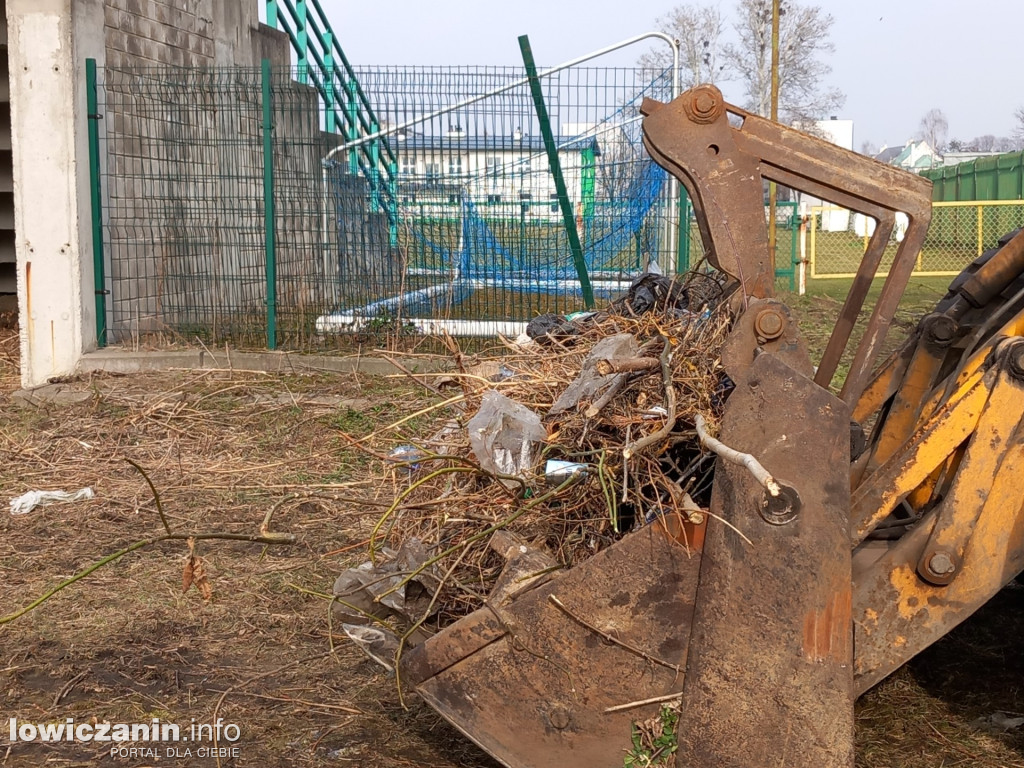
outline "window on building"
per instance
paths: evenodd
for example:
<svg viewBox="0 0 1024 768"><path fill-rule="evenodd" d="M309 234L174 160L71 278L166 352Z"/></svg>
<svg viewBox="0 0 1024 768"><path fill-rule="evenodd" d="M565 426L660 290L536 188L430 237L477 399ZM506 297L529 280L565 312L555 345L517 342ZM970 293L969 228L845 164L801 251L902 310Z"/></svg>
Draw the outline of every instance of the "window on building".
<svg viewBox="0 0 1024 768"><path fill-rule="evenodd" d="M456 155L449 158L448 165L448 174L451 176L461 176L463 167L461 155Z"/></svg>
<svg viewBox="0 0 1024 768"><path fill-rule="evenodd" d="M551 193L548 198L552 201L551 204L551 212L558 212L559 208L558 197L557 193Z"/></svg>
<svg viewBox="0 0 1024 768"><path fill-rule="evenodd" d="M500 158L497 156L487 156L485 159L485 172L488 177L497 178L500 174L500 167L501 169Z"/></svg>
<svg viewBox="0 0 1024 768"><path fill-rule="evenodd" d="M441 178L441 164L436 162L429 162L425 164L425 177L429 180L435 180Z"/></svg>
<svg viewBox="0 0 1024 768"><path fill-rule="evenodd" d="M416 164L414 157L402 157L400 163L400 173L405 176L410 176L415 174Z"/></svg>
<svg viewBox="0 0 1024 768"><path fill-rule="evenodd" d="M487 203L492 204L500 203L502 200L502 196L499 194L489 194L487 197Z"/></svg>

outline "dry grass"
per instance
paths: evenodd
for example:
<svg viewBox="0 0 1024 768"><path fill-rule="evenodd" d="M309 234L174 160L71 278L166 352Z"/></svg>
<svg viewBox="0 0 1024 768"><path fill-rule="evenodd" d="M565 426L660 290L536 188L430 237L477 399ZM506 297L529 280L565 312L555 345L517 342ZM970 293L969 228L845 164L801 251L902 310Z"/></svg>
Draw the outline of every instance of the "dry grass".
<svg viewBox="0 0 1024 768"><path fill-rule="evenodd" d="M38 508L23 517L0 513L0 616L14 611L58 581L130 543L162 531L145 481L124 461L129 457L148 469L174 530L256 533L269 507L286 499L274 516L273 529L297 535L297 545L267 547L241 542L198 542L197 552L206 559L215 595L205 603L195 589L181 594L185 542L166 542L127 556L68 588L38 609L0 629L0 705L5 714L38 723L74 717L136 723L154 717L184 725L209 722L223 691L232 688L217 715L241 727L241 758L224 765L277 766L420 766L491 765L422 705L405 712L397 703L392 684L342 638L331 654L324 594L365 534L367 516L380 508L349 502L355 488L372 497L366 456L348 449L339 432L359 434L391 422L412 403L426 402L419 390L406 385L344 377L179 372L132 377L94 377L64 384L64 391L85 396L84 402L23 407L0 395L0 483L6 501L30 489L95 488L96 500ZM0 766L91 765L109 761L98 746L0 744ZM213 765L214 761L194 758L175 765ZM123 760L124 765L149 765L151 760Z"/></svg>
<svg viewBox="0 0 1024 768"><path fill-rule="evenodd" d="M181 574L188 548L181 542L164 543L133 554L77 583L25 617L0 629L0 712L36 722L74 717L133 722L157 716L181 724L209 722L223 691L230 689L218 715L242 727L241 757L225 766L402 766L495 768L495 764L416 701L403 711L390 680L339 636L331 655L324 594L341 571L361 560L370 528L395 492L366 480L383 472L383 463L352 446L341 432L360 438L441 399L402 379L188 372L82 379L63 386L85 398L82 402L30 408L15 405L8 395L16 386L17 332L0 324L0 482L5 501L30 489L71 489L90 484L98 493L94 501L40 508L17 518L0 511L0 614L10 613L64 577L131 542L160 532L160 524L145 482L123 461L127 456L148 468L175 529L255 533L268 509L284 499L272 527L299 536L297 545L269 547L237 542L200 542L199 552L208 562L214 594L207 604L195 590L181 594ZM1024 712L1024 668L1018 642L1024 628L1024 591L1006 590L967 623L861 699L856 711L859 768L936 768L940 766L1024 766L1024 740L1017 734L989 735L970 727L971 720L996 710ZM113 763L98 746L6 744L6 728L0 724L0 766L90 766ZM386 438L400 441L428 429L437 412L405 425ZM214 761L194 758L165 764L206 767ZM119 760L117 766L152 765L149 760ZM828 305L816 321L826 327Z"/></svg>

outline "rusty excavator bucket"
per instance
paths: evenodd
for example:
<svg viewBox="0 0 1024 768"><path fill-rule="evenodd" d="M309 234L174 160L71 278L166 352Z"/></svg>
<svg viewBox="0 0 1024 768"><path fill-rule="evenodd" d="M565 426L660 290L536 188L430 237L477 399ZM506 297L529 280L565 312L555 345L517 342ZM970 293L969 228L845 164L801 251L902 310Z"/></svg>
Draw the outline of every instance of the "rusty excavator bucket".
<svg viewBox="0 0 1024 768"><path fill-rule="evenodd" d="M685 185L693 202L709 259L732 282L734 319L721 361L736 388L725 405L719 437L725 445L756 457L782 487L773 495L743 466L718 458L709 515L700 524L675 518L643 527L576 567L562 572L540 569L532 547L508 545L504 572L486 605L403 654L400 679L484 750L510 768L621 767L633 723L658 715L662 702L679 699L677 765L707 768L770 766L806 768L853 766L854 676L850 520L850 411L869 381L878 351L920 249L930 216L929 182L727 105L713 86L699 86L667 104L645 101L644 142L652 157ZM774 268L769 252L762 188L764 178L866 214L879 222L831 341L815 369L788 308L773 298ZM908 215L910 223L856 350L840 396L828 391L892 231L897 210Z"/></svg>

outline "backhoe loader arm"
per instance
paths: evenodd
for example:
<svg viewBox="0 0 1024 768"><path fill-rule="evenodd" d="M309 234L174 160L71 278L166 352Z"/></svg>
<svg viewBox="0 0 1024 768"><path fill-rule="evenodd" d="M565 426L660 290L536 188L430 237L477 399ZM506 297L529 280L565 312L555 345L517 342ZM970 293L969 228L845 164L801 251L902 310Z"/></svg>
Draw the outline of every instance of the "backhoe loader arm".
<svg viewBox="0 0 1024 768"><path fill-rule="evenodd" d="M950 292L878 374L853 412L856 420L873 426L865 452L852 466L851 538L854 545L854 613L856 633L856 691L865 691L967 618L1024 568L1024 500L1019 487L1024 472L1024 232L1002 239L999 249L987 252L954 283Z"/></svg>
<svg viewBox="0 0 1024 768"><path fill-rule="evenodd" d="M906 213L910 222L860 342L840 395L845 402L854 404L868 381L892 318L912 271L931 218L930 182L919 176L886 165L727 104L716 86L704 85L688 91L669 104L645 100L644 145L655 160L679 178L689 192L710 263L738 281L744 297L765 297L773 295L774 272L763 211L762 179L774 181L874 218L878 222L824 355L819 362L815 382L826 388L833 378L893 230L896 212Z"/></svg>

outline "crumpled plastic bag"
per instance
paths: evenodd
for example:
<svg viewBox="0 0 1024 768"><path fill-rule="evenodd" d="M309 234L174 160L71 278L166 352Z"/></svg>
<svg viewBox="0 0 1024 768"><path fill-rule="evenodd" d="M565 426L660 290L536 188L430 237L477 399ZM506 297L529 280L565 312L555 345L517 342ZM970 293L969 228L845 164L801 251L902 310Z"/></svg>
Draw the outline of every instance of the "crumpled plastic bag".
<svg viewBox="0 0 1024 768"><path fill-rule="evenodd" d="M533 340L543 342L552 339L563 339L578 333L578 329L563 315L550 313L536 316L526 325L526 335Z"/></svg>
<svg viewBox="0 0 1024 768"><path fill-rule="evenodd" d="M427 568L402 586L398 586L409 573L420 568L431 556L432 551L417 538L413 537L404 542L397 553L385 548L384 553L387 560L379 566L367 561L358 567L350 568L337 577L334 587L334 595L356 609L352 616L342 616L348 623L362 623L356 620L363 613L383 618L399 615L410 621L416 621L429 606L433 595L440 586L440 578L435 568Z"/></svg>
<svg viewBox="0 0 1024 768"><path fill-rule="evenodd" d="M68 502L94 498L94 493L91 487L86 487L72 493L64 491L42 491L38 490L30 491L10 501L10 514L15 515L27 514L40 505L44 505L54 502Z"/></svg>
<svg viewBox="0 0 1024 768"><path fill-rule="evenodd" d="M979 730L995 734L1002 734L1020 728L1024 723L1024 717L1014 716L1007 712L997 711L989 715L980 717L971 722L971 726Z"/></svg>
<svg viewBox="0 0 1024 768"><path fill-rule="evenodd" d="M490 390L483 395L480 410L468 421L467 428L472 452L483 469L498 474L522 477L532 468L534 459L534 445L546 440L547 434L538 415L525 406L516 402L494 390ZM509 488L516 486L512 480L501 480Z"/></svg>
<svg viewBox="0 0 1024 768"><path fill-rule="evenodd" d="M343 623L341 628L351 641L371 659L386 669L389 673L393 673L400 642L399 638L393 633L382 628L364 625L358 625Z"/></svg>

